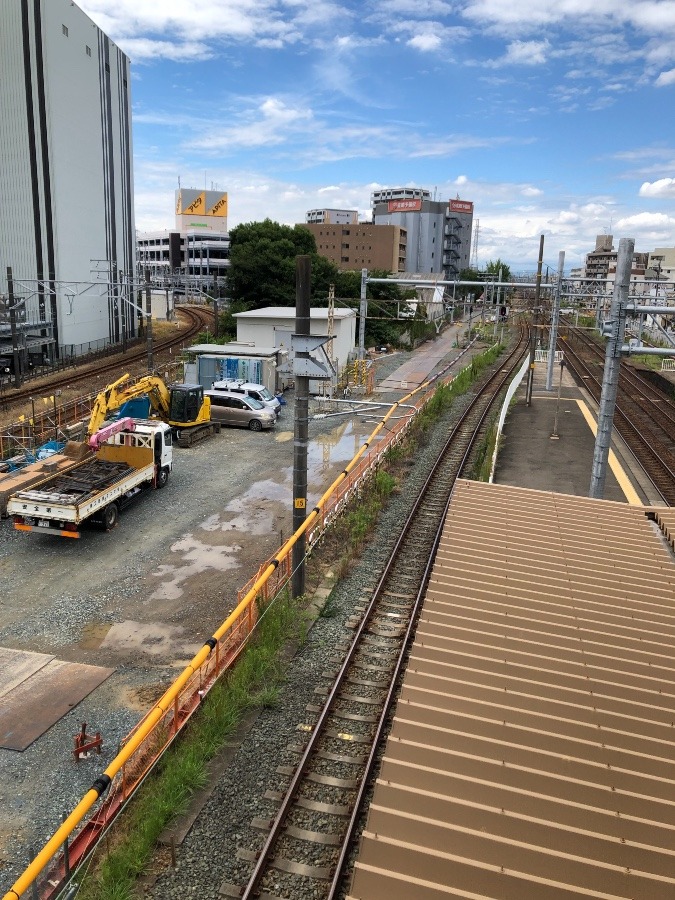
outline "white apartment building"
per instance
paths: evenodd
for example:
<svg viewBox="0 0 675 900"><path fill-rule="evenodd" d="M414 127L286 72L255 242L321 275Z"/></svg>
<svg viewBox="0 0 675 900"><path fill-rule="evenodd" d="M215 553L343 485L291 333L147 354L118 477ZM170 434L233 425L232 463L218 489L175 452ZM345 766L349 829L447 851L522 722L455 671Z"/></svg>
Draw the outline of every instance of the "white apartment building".
<svg viewBox="0 0 675 900"><path fill-rule="evenodd" d="M306 212L306 224L324 224L341 225L358 224L358 210L340 209L313 209Z"/></svg>
<svg viewBox="0 0 675 900"><path fill-rule="evenodd" d="M0 9L0 277L0 294L7 292L6 267L11 266L16 292L28 319L43 326L49 354L78 353L92 343L116 342L135 333L136 316L126 299L130 295L135 255L129 58L70 0L3 0Z"/></svg>

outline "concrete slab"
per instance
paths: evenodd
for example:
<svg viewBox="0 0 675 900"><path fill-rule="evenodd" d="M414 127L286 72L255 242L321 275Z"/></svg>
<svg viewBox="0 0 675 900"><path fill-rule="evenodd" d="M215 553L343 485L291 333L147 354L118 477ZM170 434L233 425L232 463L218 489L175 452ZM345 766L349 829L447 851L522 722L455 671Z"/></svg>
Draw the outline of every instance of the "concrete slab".
<svg viewBox="0 0 675 900"><path fill-rule="evenodd" d="M52 659L49 663L24 680L4 696L0 708L0 748L23 751L64 715L76 706L96 687L111 675L114 669L85 665Z"/></svg>
<svg viewBox="0 0 675 900"><path fill-rule="evenodd" d="M403 364L377 385L376 392L399 390L405 393L417 387L429 378L436 368L442 363L447 364L453 355L458 356L462 350L455 346L459 334L464 331L464 326L449 326L440 336L427 343L425 343L415 350L414 356Z"/></svg>
<svg viewBox="0 0 675 900"><path fill-rule="evenodd" d="M25 680L56 658L52 655L0 647L0 698L10 692Z"/></svg>

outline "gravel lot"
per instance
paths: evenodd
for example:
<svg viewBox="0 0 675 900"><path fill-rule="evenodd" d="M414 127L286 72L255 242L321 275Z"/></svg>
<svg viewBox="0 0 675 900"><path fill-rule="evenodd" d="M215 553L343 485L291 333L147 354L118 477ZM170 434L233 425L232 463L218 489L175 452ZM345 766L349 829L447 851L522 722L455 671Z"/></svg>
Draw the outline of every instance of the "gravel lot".
<svg viewBox="0 0 675 900"><path fill-rule="evenodd" d="M112 758L120 741L232 609L237 591L291 532L293 402L291 393L275 430L258 434L232 428L189 450L175 450L173 475L164 491L149 491L121 515L118 527L110 535L92 527L76 542L51 536L14 532L8 519L0 522L0 646L53 654L59 659L114 668L114 674L23 752L0 750L0 887L4 893L26 865L30 845L39 849ZM316 500L363 442L374 426L352 416L310 423L309 502ZM73 737L85 720L89 731L102 731L104 752L75 764L72 755ZM378 360L378 381L410 356L399 352ZM319 642L320 654L313 666L323 667L333 640L316 628L311 643ZM314 673L291 676L291 693L313 690ZM254 753L259 757L272 738L266 728ZM125 639L120 639L119 624L130 622ZM289 713L296 725L303 701Z"/></svg>

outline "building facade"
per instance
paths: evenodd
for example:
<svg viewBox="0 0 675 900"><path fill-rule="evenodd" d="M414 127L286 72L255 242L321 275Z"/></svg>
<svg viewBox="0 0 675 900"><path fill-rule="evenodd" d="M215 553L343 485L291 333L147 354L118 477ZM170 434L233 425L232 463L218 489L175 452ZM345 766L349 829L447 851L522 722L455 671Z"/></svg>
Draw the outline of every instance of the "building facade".
<svg viewBox="0 0 675 900"><path fill-rule="evenodd" d="M318 224L305 225L314 235L318 253L334 262L341 271L350 271L362 269L381 269L395 273L405 271L406 259L407 235L405 229L395 225L354 224L350 225Z"/></svg>
<svg viewBox="0 0 675 900"><path fill-rule="evenodd" d="M206 230L174 231L140 232L137 237L137 259L141 274L147 269L150 273L152 283L161 287L170 286L182 289L193 287L206 290L213 285L224 286L230 261L230 241L229 234Z"/></svg>
<svg viewBox="0 0 675 900"><path fill-rule="evenodd" d="M344 224L358 224L358 210L332 209L315 209L309 210L306 214L306 224L333 224L337 225Z"/></svg>
<svg viewBox="0 0 675 900"><path fill-rule="evenodd" d="M86 344L114 342L134 333L136 317L129 304L135 257L129 58L70 0L2 0L0 36L0 262L0 293L7 293L6 269L12 267L15 293L29 320L43 329L47 342L43 351L52 356L87 348Z"/></svg>
<svg viewBox="0 0 675 900"><path fill-rule="evenodd" d="M458 277L461 270L469 267L473 218L473 202L458 199L446 201L433 201L428 190L417 188L395 188L375 191L371 197L373 223L377 225L396 225L407 230L407 250L405 271L438 274L445 279L452 280Z"/></svg>
<svg viewBox="0 0 675 900"><path fill-rule="evenodd" d="M176 230L182 232L197 231L203 229L214 233L227 234L228 197L227 193L211 190L187 189L181 188L176 191L175 201L176 205Z"/></svg>

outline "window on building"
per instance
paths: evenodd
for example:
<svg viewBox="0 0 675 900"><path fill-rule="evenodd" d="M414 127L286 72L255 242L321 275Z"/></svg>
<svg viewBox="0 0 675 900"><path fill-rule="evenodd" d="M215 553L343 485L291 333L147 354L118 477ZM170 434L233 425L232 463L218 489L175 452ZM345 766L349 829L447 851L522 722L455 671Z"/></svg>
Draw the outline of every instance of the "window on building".
<svg viewBox="0 0 675 900"><path fill-rule="evenodd" d="M63 24L62 25L62 32L64 36L68 37L69 33L68 27Z"/></svg>
<svg viewBox="0 0 675 900"><path fill-rule="evenodd" d="M341 262L345 263L349 262L349 257L347 256L342 256L341 258Z"/></svg>
<svg viewBox="0 0 675 900"><path fill-rule="evenodd" d="M88 46L85 47L87 56L91 57L92 56L92 52L90 47Z"/></svg>

